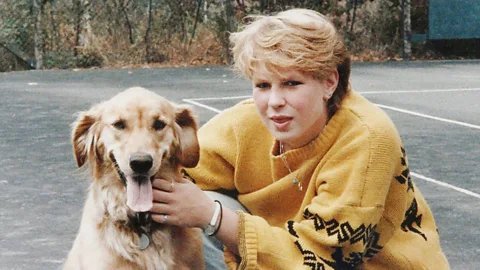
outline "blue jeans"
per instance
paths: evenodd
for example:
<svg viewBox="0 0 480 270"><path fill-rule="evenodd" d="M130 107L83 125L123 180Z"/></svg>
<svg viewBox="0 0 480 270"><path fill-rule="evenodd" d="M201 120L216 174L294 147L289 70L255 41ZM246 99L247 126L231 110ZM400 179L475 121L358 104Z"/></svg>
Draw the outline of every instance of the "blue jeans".
<svg viewBox="0 0 480 270"><path fill-rule="evenodd" d="M216 238L214 236L210 237L203 235L203 248L206 266L206 270L223 270L227 269L226 265L224 261L224 255L223 251L224 247L222 243ZM231 209L235 211L237 210L241 210L245 212L248 212L237 200L224 194L212 191L204 191L212 200L217 200L222 203L222 207Z"/></svg>

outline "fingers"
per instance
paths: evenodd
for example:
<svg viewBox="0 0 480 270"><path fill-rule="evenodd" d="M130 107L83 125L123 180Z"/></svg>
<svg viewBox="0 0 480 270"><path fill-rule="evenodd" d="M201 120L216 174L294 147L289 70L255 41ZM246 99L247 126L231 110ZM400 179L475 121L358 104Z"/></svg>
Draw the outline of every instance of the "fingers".
<svg viewBox="0 0 480 270"><path fill-rule="evenodd" d="M157 203L172 203L174 200L174 196L172 193L158 189L154 189L152 190L153 196L153 200L154 204Z"/></svg>
<svg viewBox="0 0 480 270"><path fill-rule="evenodd" d="M158 223L165 224L167 224L169 217L168 215L164 214L152 214L152 220ZM172 225L174 224L169 223Z"/></svg>
<svg viewBox="0 0 480 270"><path fill-rule="evenodd" d="M180 178L176 180L180 183L191 183L192 181L191 179L183 177Z"/></svg>
<svg viewBox="0 0 480 270"><path fill-rule="evenodd" d="M190 213L197 206L195 201L192 197L196 197L198 192L203 192L193 183L186 179L177 179L174 181L166 179L162 179L158 178L153 180L152 184L153 186L153 204L150 211L153 221L159 223L185 227L194 226L198 222L190 215L185 214Z"/></svg>
<svg viewBox="0 0 480 270"><path fill-rule="evenodd" d="M186 227L191 227L193 226L189 223L185 221L180 220L179 217L171 215L161 214L152 214L152 219L153 221L161 224L165 224L177 226Z"/></svg>
<svg viewBox="0 0 480 270"><path fill-rule="evenodd" d="M152 183L153 187L156 189L168 192L173 192L174 189L176 184L175 181L171 180L161 179L154 179L154 180Z"/></svg>
<svg viewBox="0 0 480 270"><path fill-rule="evenodd" d="M151 207L150 212L157 213L165 213L169 212L168 206L169 205L164 203L158 202L153 202L152 209Z"/></svg>
<svg viewBox="0 0 480 270"><path fill-rule="evenodd" d="M168 204L156 202L154 202L152 207L150 211L153 220L158 223L167 223L170 217L170 221L172 220L170 210ZM173 223L168 223L171 224Z"/></svg>

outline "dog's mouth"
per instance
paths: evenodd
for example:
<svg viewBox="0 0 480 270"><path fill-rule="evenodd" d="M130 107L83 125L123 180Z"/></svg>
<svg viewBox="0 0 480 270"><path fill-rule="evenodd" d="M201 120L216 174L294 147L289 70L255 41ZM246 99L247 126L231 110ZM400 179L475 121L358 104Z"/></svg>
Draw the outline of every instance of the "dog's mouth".
<svg viewBox="0 0 480 270"><path fill-rule="evenodd" d="M143 175L139 174L131 175L126 174L121 170L112 151L109 155L119 176L126 188L127 194L127 200L126 205L132 210L136 212L148 212L152 208L153 204L153 199L152 182L154 175L150 177L147 175Z"/></svg>

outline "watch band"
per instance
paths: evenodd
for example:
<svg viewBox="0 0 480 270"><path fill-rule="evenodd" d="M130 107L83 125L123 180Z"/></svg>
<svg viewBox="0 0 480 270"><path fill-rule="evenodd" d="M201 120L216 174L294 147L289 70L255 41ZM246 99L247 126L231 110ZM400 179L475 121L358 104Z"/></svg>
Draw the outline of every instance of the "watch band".
<svg viewBox="0 0 480 270"><path fill-rule="evenodd" d="M220 207L220 217L219 215L218 225L216 227L214 232L209 236L213 236L216 235L219 230L220 229L223 217L223 208L221 202L217 200L214 201L217 202Z"/></svg>
<svg viewBox="0 0 480 270"><path fill-rule="evenodd" d="M213 236L218 230L218 228L216 226L220 213L221 215L222 210L221 203L217 200L215 200L216 206L214 213L211 220L203 229L204 233L208 236Z"/></svg>
<svg viewBox="0 0 480 270"><path fill-rule="evenodd" d="M215 226L217 222L220 212L221 205L220 204L217 200L216 202L215 200L216 206L214 213L210 222L208 223L212 226Z"/></svg>

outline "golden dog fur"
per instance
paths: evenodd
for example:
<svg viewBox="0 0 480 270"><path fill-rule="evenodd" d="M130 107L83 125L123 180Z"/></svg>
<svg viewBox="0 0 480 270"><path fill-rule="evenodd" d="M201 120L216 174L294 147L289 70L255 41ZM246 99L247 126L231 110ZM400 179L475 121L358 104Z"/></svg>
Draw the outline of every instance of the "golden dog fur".
<svg viewBox="0 0 480 270"><path fill-rule="evenodd" d="M95 105L88 111L82 112L72 126L73 152L79 167L89 163L92 180L88 193L78 234L72 248L64 265L65 269L204 269L204 263L200 230L193 228L183 228L155 223L155 229L151 232L151 244L144 251L139 248L139 233L132 227L131 220L136 218L136 212L127 205L129 182L123 183L119 171L130 181L135 172L130 167L129 160L134 153L146 153L152 157L152 166L148 173L148 180L144 187L151 189L151 181L155 176L167 179L175 179L180 176L182 167L191 167L196 166L199 156L198 142L196 137L197 125L195 118L187 107L176 105L154 93L136 86L120 93L108 101ZM150 198L142 199L146 203ZM146 206L136 205L141 208Z"/></svg>

